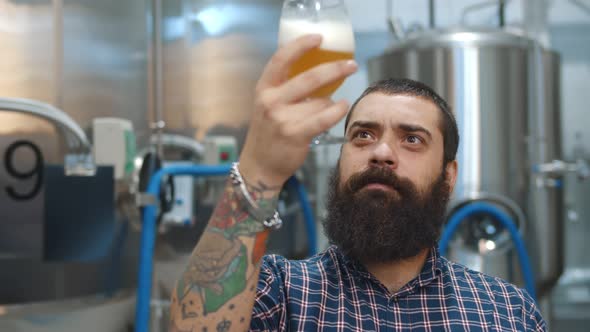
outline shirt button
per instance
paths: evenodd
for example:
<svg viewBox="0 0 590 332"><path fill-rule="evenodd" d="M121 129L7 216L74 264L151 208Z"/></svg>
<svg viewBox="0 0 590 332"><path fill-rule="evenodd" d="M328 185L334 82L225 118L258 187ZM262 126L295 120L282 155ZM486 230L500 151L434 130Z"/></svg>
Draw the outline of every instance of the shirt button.
<svg viewBox="0 0 590 332"><path fill-rule="evenodd" d="M399 298L396 296L394 296L392 300L393 300L394 303L398 303L399 302Z"/></svg>

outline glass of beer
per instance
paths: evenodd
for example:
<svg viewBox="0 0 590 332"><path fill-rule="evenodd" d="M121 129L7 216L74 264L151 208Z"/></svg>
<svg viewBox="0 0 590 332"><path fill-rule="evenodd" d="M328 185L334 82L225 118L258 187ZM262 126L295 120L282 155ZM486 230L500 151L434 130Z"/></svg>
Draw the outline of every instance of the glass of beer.
<svg viewBox="0 0 590 332"><path fill-rule="evenodd" d="M309 51L298 60L290 69L289 77L293 77L322 63L340 60L352 59L354 55L355 44L352 26L343 0L284 0L279 29L279 47L305 34L321 34L323 38L319 48ZM330 97L344 81L340 80L324 86L313 92L310 98L319 97ZM343 139L330 136L326 132L312 141L315 145L322 144L342 143Z"/></svg>

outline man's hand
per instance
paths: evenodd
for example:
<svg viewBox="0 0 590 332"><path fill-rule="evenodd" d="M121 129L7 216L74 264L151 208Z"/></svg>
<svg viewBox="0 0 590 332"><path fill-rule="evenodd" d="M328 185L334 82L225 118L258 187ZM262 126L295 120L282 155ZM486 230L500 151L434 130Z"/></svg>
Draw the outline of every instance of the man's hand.
<svg viewBox="0 0 590 332"><path fill-rule="evenodd" d="M290 66L305 53L321 45L321 35L306 35L279 49L268 63L256 87L256 103L245 144L240 159L240 171L248 183L263 183L271 187L280 187L303 163L309 150L310 143L314 137L329 129L344 117L349 109L346 101L333 102L330 98L308 98L314 91L322 86L349 76L357 70L357 64L351 60L326 63L317 66L290 79L288 75Z"/></svg>

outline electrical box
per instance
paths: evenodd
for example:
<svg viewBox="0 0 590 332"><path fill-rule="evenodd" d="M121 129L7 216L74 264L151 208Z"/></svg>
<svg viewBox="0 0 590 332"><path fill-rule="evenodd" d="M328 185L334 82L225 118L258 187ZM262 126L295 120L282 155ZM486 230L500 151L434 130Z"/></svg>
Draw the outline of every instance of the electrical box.
<svg viewBox="0 0 590 332"><path fill-rule="evenodd" d="M237 161L238 156L237 147L237 141L235 137L231 136L210 136L204 138L205 156L204 160L205 164L213 165L224 164L233 162Z"/></svg>
<svg viewBox="0 0 590 332"><path fill-rule="evenodd" d="M204 139L205 154L204 163L210 165L214 165L225 164L237 161L238 156L237 147L237 141L235 137L231 136L209 136ZM204 180L207 184L206 189L207 187L206 193L200 197L200 202L205 205L215 205L217 201L221 196L224 190L227 179L227 176L222 176L218 177L210 177Z"/></svg>
<svg viewBox="0 0 590 332"><path fill-rule="evenodd" d="M132 174L134 167L133 162L136 152L136 141L132 122L128 120L119 118L95 118L92 123L93 149L94 162L98 165L109 166L114 166L115 171L114 176L117 181L128 177Z"/></svg>
<svg viewBox="0 0 590 332"><path fill-rule="evenodd" d="M174 201L172 204L171 210L163 215L162 223L165 227L169 225L191 226L194 222L194 194L195 178L190 175L176 175L173 177L174 187ZM182 162L164 162L164 167L173 166L190 166L194 163Z"/></svg>

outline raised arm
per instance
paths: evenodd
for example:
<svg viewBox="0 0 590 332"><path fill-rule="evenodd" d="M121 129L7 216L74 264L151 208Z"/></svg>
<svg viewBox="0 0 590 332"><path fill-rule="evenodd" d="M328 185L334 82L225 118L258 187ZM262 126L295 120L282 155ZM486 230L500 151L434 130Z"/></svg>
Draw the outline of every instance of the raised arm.
<svg viewBox="0 0 590 332"><path fill-rule="evenodd" d="M349 61L332 62L318 66L287 81L289 65L306 52L319 46L321 41L320 36L304 36L278 50L268 63L256 87L256 107L251 119L249 130L240 158L239 170L251 196L264 211L274 211L280 190L285 181L303 164L313 137L328 129L344 117L348 108L346 102L333 102L329 99L308 99L309 95L320 86L345 78L356 70L356 64ZM193 253L185 270L177 282L176 289L172 296L170 331L248 331L255 297L261 258L264 254L269 230L249 214L239 188L228 181L225 191Z"/></svg>

